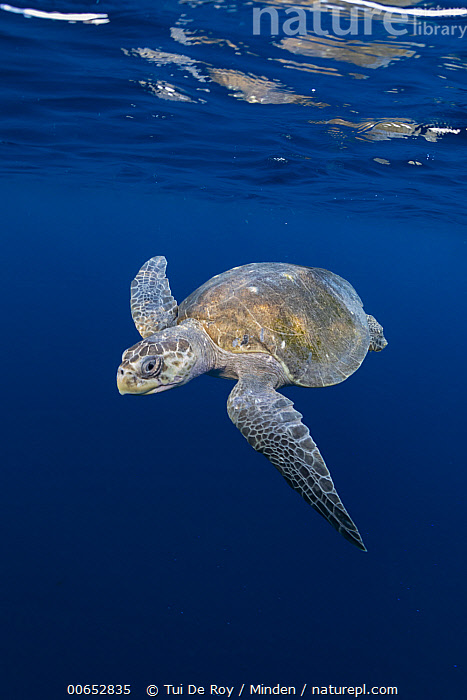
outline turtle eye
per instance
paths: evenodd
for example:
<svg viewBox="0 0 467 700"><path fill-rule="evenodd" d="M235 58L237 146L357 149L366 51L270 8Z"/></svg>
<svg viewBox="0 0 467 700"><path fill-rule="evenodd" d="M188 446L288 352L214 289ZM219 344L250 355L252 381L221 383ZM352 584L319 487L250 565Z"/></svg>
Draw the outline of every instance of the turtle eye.
<svg viewBox="0 0 467 700"><path fill-rule="evenodd" d="M156 376L160 372L162 365L162 361L160 357L154 356L147 356L143 361L141 365L141 374L143 378L147 378Z"/></svg>

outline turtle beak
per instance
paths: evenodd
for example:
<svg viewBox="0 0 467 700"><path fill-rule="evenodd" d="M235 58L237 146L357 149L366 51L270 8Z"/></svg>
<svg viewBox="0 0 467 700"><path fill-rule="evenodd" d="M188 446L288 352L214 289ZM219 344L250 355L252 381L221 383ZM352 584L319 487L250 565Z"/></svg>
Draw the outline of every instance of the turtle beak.
<svg viewBox="0 0 467 700"><path fill-rule="evenodd" d="M117 387L120 394L123 395L129 393L130 393L127 388L127 377L125 371L120 368L118 369L116 380L117 378Z"/></svg>
<svg viewBox="0 0 467 700"><path fill-rule="evenodd" d="M138 395L147 395L164 391L167 389L171 388L171 385L162 385L154 387L155 386L147 381L143 383L141 380L139 380L132 370L124 367L120 366L117 372L117 386L118 390L121 395L129 394Z"/></svg>
<svg viewBox="0 0 467 700"><path fill-rule="evenodd" d="M126 369L119 367L117 374L117 386L118 390L121 395L139 393L137 390L137 381L134 373Z"/></svg>

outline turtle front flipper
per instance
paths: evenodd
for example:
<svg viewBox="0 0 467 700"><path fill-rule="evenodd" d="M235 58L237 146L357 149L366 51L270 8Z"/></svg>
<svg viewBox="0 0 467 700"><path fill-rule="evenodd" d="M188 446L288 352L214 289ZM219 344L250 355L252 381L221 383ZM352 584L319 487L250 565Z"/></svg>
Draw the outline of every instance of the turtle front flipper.
<svg viewBox="0 0 467 700"><path fill-rule="evenodd" d="M383 332L383 328L373 316L367 314L367 318L370 334L370 343L369 350L378 352L382 350L386 347L388 343L384 336Z"/></svg>
<svg viewBox="0 0 467 700"><path fill-rule="evenodd" d="M158 256L150 259L144 264L131 284L131 314L138 331L144 339L157 332L173 325L177 316L177 303L171 293L168 280L165 274L167 262L164 256Z"/></svg>
<svg viewBox="0 0 467 700"><path fill-rule="evenodd" d="M293 402L274 390L272 383L255 376L250 375L240 379L229 396L227 407L229 417L254 449L264 454L285 478L289 485L293 488L324 517L348 540L362 550L366 550L358 530L341 502L324 461L306 426L301 421L302 415L293 408Z"/></svg>

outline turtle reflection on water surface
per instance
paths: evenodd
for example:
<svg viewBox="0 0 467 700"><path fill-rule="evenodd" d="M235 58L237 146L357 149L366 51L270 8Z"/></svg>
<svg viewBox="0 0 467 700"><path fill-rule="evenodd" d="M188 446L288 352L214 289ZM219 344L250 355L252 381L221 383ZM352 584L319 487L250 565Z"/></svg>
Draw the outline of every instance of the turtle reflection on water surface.
<svg viewBox="0 0 467 700"><path fill-rule="evenodd" d="M382 328L374 318L364 312L361 300L351 285L340 277L326 270L281 263L254 263L241 266L215 276L196 290L177 307L165 275L166 259L161 256L151 259L143 266L131 285L131 310L134 323L144 339L124 352L116 378L120 394L153 394L184 384L203 373L238 380L227 401L228 415L253 448L266 456L296 491L322 515L348 540L364 551L365 547L355 525L341 502L322 456L292 402L277 391L282 386L322 387L340 383L358 369L369 350L380 351L387 345Z"/></svg>

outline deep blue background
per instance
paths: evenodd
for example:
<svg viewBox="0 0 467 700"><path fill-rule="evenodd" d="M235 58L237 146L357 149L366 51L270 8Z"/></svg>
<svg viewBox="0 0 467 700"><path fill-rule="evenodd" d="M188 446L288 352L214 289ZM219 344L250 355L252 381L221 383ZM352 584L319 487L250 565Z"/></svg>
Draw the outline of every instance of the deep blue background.
<svg viewBox="0 0 467 700"><path fill-rule="evenodd" d="M269 37L253 39L242 4L132 2L119 9L114 3L49 3L40 9L110 12L111 22L98 28L1 14L2 102L1 134L2 290L2 575L0 584L3 622L1 697L10 700L63 698L69 683L132 683L132 697L144 698L148 683L297 685L398 685L400 698L462 698L465 685L465 376L466 152L463 126L466 56L463 42L445 39L419 50L419 59L396 60L385 68L362 68L327 57L291 57L322 67L312 74L268 61L279 48ZM114 376L122 350L139 340L129 313L129 282L145 259L161 253L168 257L171 288L179 301L213 274L250 261L283 261L328 268L348 279L384 328L389 345L383 354L370 354L358 372L342 384L322 390L285 389L304 417L330 468L340 495L359 527L369 551L366 555L353 548L300 499L262 457L254 453L229 421L224 407L232 383L203 377L177 391L144 398L118 396ZM443 120L462 131L432 143L419 137L363 141L349 128L311 124L313 120L393 118L396 102L402 118L427 123ZM207 65L283 82L290 94L310 94L311 83L330 105L319 109L303 103L248 102L213 81ZM147 47L190 57L206 81L126 55L120 48ZM173 103L146 92L137 80L167 80L194 101ZM180 46L169 34L181 14L197 42ZM437 78L443 64L456 65L443 83ZM369 74L366 79L352 78L351 71Z"/></svg>

